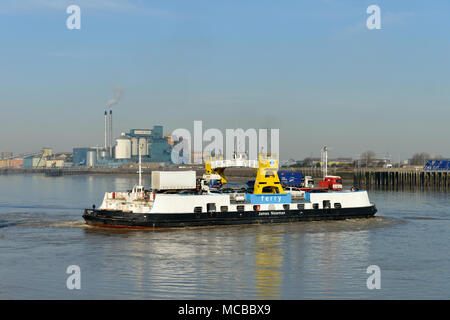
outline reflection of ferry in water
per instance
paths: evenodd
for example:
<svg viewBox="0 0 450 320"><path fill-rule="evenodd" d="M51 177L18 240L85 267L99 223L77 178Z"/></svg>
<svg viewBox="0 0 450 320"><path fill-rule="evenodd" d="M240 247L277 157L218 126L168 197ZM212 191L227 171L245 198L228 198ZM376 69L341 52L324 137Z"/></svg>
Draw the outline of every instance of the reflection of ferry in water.
<svg viewBox="0 0 450 320"><path fill-rule="evenodd" d="M152 190L145 190L141 180L141 166L139 166L139 184L127 192L106 192L100 208L85 209L83 216L87 224L99 226L141 228L167 228L193 226L231 225L326 220L337 220L353 218L366 218L373 217L377 211L375 205L369 202L367 191L345 191L305 192L304 198L296 198L290 193L283 190L277 173L278 165L278 156L271 154L259 154L259 160L248 160L241 157L230 160L218 160L213 158L206 162L206 173L202 179L196 179L196 171L152 171ZM226 182L223 174L224 168L234 166L255 168L257 172L253 191L211 188L211 179L216 180L221 177Z"/></svg>

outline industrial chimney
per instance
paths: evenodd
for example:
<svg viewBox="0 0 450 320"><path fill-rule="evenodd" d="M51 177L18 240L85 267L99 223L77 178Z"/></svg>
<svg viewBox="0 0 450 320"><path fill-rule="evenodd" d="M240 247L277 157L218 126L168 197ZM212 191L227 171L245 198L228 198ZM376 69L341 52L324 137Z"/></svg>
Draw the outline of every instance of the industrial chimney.
<svg viewBox="0 0 450 320"><path fill-rule="evenodd" d="M104 116L104 149L107 150L107 132L108 128L107 121L107 112L105 109Z"/></svg>
<svg viewBox="0 0 450 320"><path fill-rule="evenodd" d="M109 131L110 139L109 143L110 147L110 158L114 157L113 156L113 132L112 134L113 128L112 111L111 109L110 111L110 127Z"/></svg>

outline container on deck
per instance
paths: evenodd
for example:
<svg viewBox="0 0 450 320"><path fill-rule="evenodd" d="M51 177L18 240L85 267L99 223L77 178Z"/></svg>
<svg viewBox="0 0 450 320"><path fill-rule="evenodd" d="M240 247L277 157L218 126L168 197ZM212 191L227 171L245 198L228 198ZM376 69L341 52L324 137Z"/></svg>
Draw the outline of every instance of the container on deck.
<svg viewBox="0 0 450 320"><path fill-rule="evenodd" d="M196 171L153 171L152 174L152 190L177 190L196 189Z"/></svg>

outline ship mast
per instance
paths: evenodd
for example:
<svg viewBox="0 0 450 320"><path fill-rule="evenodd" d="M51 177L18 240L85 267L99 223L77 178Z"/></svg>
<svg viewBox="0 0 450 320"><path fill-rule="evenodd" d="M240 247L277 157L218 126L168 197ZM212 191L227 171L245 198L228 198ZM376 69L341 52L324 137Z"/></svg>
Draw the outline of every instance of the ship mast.
<svg viewBox="0 0 450 320"><path fill-rule="evenodd" d="M327 146L324 146L322 151L322 155L323 169L324 179L327 175L327 163L328 159L327 152Z"/></svg>
<svg viewBox="0 0 450 320"><path fill-rule="evenodd" d="M138 170L139 176L139 181L138 185L141 186L142 186L142 171L141 154L141 144L139 144L138 153L139 151L139 172Z"/></svg>

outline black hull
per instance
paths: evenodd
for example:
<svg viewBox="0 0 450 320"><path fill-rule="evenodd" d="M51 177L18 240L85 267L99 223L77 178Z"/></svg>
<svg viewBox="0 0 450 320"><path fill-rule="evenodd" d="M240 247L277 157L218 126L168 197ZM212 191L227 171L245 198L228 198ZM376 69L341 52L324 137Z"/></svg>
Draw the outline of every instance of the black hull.
<svg viewBox="0 0 450 320"><path fill-rule="evenodd" d="M377 211L375 205L366 207L331 209L295 210L277 211L228 212L195 213L169 214L140 214L117 211L85 209L83 216L87 224L102 227L131 228L139 229L144 228L172 228L206 226L240 225L245 224L280 223L307 221L338 220L361 218L370 218L374 216Z"/></svg>

